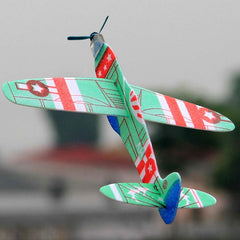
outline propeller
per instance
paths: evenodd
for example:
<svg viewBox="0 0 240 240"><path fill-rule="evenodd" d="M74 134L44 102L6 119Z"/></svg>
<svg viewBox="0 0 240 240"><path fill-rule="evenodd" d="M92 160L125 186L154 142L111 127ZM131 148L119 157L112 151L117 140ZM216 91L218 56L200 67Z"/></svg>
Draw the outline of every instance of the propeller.
<svg viewBox="0 0 240 240"><path fill-rule="evenodd" d="M105 20L99 31L100 32L94 32L89 35L91 36L70 36L66 39L71 40L83 40L88 39L93 40L91 39L95 36L93 35L99 34L101 33L109 17L108 15L105 19Z"/></svg>

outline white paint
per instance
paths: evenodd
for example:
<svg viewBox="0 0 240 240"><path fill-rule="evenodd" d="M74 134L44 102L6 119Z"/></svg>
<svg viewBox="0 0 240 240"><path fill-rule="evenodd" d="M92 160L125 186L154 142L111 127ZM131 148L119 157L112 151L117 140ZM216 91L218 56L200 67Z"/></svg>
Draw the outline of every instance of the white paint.
<svg viewBox="0 0 240 240"><path fill-rule="evenodd" d="M76 81L75 78L66 78L66 83L72 98L74 105L76 109L77 110L81 112L87 112L86 107L80 91L79 89Z"/></svg>
<svg viewBox="0 0 240 240"><path fill-rule="evenodd" d="M117 201L123 201L123 200L117 189L115 184L110 184L112 185L109 185Z"/></svg>

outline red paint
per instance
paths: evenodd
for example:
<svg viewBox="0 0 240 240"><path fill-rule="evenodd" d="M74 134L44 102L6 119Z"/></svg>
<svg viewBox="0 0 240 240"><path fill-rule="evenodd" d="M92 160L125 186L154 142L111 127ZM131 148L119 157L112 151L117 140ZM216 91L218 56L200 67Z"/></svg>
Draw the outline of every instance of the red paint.
<svg viewBox="0 0 240 240"><path fill-rule="evenodd" d="M157 169L156 166L155 160L151 158L149 158L145 166L145 175L143 179L142 180L143 183L149 183L155 173L156 169ZM151 168L150 170L149 172L149 168Z"/></svg>
<svg viewBox="0 0 240 240"><path fill-rule="evenodd" d="M140 107L138 105L134 105L132 106L134 110L140 110Z"/></svg>
<svg viewBox="0 0 240 240"><path fill-rule="evenodd" d="M135 94L132 98L131 96L131 102L137 101L137 96Z"/></svg>
<svg viewBox="0 0 240 240"><path fill-rule="evenodd" d="M206 129L206 128L201 115L197 106L197 105L191 103L185 102L184 101L186 108L187 106L188 111L193 123L195 128L202 129Z"/></svg>
<svg viewBox="0 0 240 240"><path fill-rule="evenodd" d="M185 127L186 126L186 122L185 121L178 105L176 101L177 100L171 97L165 96L165 98L167 102L174 119L176 123L176 125L183 126Z"/></svg>
<svg viewBox="0 0 240 240"><path fill-rule="evenodd" d="M107 47L98 65L95 70L97 77L101 78L105 78L108 72L111 67L111 66L116 58L115 55L110 47Z"/></svg>
<svg viewBox="0 0 240 240"><path fill-rule="evenodd" d="M146 150L146 153L145 153L148 159L150 157L153 152L153 150L150 144L149 144Z"/></svg>
<svg viewBox="0 0 240 240"><path fill-rule="evenodd" d="M49 94L49 90L47 86L43 83L41 81L35 80L29 80L26 84L28 88L29 91L33 94L39 97L45 97ZM41 89L40 93L39 91L35 91L33 87L33 86L37 85L41 88Z"/></svg>
<svg viewBox="0 0 240 240"><path fill-rule="evenodd" d="M144 169L145 163L143 159L142 159L138 165L137 168L139 175L140 175L143 169Z"/></svg>
<svg viewBox="0 0 240 240"><path fill-rule="evenodd" d="M221 121L220 116L220 115L215 112L205 108L201 108L199 109L198 109L200 116L201 114L202 119L210 123L215 124L219 123ZM210 119L210 118L205 115L207 113L211 113L213 116L214 117Z"/></svg>
<svg viewBox="0 0 240 240"><path fill-rule="evenodd" d="M55 84L60 98L63 105L64 110L73 111L77 110L76 109L71 96L64 78L53 78L53 80Z"/></svg>

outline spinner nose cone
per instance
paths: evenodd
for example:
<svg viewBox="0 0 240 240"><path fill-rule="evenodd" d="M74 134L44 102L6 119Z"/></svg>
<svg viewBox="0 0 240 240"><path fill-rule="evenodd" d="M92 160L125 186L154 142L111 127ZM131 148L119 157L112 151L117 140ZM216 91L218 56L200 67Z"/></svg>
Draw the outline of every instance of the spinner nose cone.
<svg viewBox="0 0 240 240"><path fill-rule="evenodd" d="M92 41L94 37L94 36L98 34L97 32L94 32L90 34L90 40Z"/></svg>

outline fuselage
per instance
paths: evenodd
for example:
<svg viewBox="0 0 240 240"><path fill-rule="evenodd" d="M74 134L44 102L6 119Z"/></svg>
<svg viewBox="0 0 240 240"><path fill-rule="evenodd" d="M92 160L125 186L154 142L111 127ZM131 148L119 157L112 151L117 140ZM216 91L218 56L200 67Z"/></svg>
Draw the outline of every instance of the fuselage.
<svg viewBox="0 0 240 240"><path fill-rule="evenodd" d="M137 169L143 183L155 183L158 177L160 177L155 156L145 121L143 117L141 108L137 94L133 90L128 83L120 67L113 51L105 42L101 34L95 34L91 40L91 47L94 59L95 59L95 70L97 78L104 78L114 82L124 102L128 115L127 117L122 117L108 116L108 120L115 131L119 134L129 153Z"/></svg>

